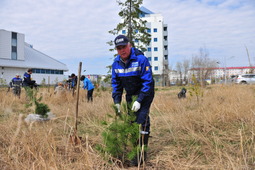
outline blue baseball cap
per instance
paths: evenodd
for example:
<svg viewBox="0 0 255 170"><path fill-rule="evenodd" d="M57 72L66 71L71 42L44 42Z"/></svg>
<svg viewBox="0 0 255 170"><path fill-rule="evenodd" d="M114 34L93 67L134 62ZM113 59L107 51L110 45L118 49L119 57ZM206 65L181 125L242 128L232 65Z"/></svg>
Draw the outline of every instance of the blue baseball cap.
<svg viewBox="0 0 255 170"><path fill-rule="evenodd" d="M127 37L123 35L118 35L115 39L114 41L115 45L115 47L123 45L127 45L129 41Z"/></svg>

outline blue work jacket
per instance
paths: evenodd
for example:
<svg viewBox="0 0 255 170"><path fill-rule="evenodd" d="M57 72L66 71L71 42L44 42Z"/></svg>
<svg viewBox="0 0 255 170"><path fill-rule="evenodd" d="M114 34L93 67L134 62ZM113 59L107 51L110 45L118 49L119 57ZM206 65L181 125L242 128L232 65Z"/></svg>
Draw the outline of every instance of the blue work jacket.
<svg viewBox="0 0 255 170"><path fill-rule="evenodd" d="M83 82L84 84L83 88L89 90L87 91L94 89L94 86L91 81L87 78L85 78Z"/></svg>
<svg viewBox="0 0 255 170"><path fill-rule="evenodd" d="M23 85L25 86L29 86L33 84L31 80L31 75L26 72L25 71L24 76Z"/></svg>
<svg viewBox="0 0 255 170"><path fill-rule="evenodd" d="M22 79L20 78L14 77L11 82L10 85L12 87L21 87L22 85Z"/></svg>
<svg viewBox="0 0 255 170"><path fill-rule="evenodd" d="M125 63L122 61L119 55L116 57L112 65L112 86L113 90L112 95L114 102L115 103L121 103L122 93L123 95L123 89L125 89L126 93L126 100L128 103L132 102L132 96L137 96L137 100L140 104L146 96L154 96L154 80L153 80L151 67L149 62L142 52L137 49L132 47L130 56L127 62Z"/></svg>

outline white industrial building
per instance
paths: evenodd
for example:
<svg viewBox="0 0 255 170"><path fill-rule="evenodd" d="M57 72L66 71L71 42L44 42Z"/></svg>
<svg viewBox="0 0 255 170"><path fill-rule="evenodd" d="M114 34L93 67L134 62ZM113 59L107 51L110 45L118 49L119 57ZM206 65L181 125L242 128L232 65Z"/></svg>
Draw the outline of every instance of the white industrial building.
<svg viewBox="0 0 255 170"><path fill-rule="evenodd" d="M148 59L149 60L152 67L153 74L156 84L157 85L164 86L168 84L169 83L168 78L168 37L167 24L164 24L163 16L160 14L156 14L152 12L144 7L141 7L140 9L142 13L140 14L140 18L147 21L146 26L148 29L147 28L147 32L151 34L151 42L149 46L147 48L147 52L146 50L145 55ZM127 30L122 30L121 34L127 35ZM134 41L136 42L134 43L140 43L138 42Z"/></svg>
<svg viewBox="0 0 255 170"><path fill-rule="evenodd" d="M0 29L0 85L4 85L8 84L11 80L18 73L22 79L24 74L28 68L33 68L33 74L31 75L32 79L36 81L37 84L41 84L43 83L50 84L54 84L58 81L64 80L64 72L69 71L66 65L47 55L33 48L33 46L25 42L25 35L20 33Z"/></svg>

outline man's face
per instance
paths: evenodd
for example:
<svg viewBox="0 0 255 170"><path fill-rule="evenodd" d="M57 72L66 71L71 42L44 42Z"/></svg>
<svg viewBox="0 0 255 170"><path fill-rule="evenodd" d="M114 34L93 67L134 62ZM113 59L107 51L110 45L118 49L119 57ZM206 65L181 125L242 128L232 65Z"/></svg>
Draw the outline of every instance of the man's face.
<svg viewBox="0 0 255 170"><path fill-rule="evenodd" d="M123 60L125 61L128 60L129 56L131 51L130 52L131 45L129 44L125 45L123 45L116 47L118 53L122 59Z"/></svg>

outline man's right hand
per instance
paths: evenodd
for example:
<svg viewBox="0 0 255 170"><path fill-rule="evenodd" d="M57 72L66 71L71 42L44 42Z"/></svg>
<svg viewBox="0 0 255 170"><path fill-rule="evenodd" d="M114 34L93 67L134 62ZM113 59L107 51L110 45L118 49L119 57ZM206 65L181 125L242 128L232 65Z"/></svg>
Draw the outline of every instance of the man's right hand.
<svg viewBox="0 0 255 170"><path fill-rule="evenodd" d="M117 109L118 113L120 113L120 104L119 103L115 104L115 105Z"/></svg>

